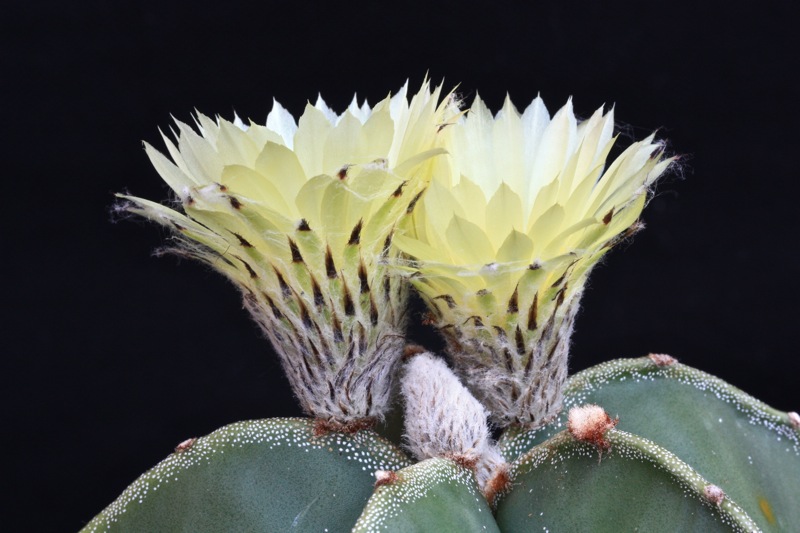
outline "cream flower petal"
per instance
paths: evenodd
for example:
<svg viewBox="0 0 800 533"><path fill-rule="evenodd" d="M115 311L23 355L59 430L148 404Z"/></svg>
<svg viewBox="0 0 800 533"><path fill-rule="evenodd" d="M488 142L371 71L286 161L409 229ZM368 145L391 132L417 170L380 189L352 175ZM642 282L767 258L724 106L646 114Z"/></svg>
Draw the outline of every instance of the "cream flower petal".
<svg viewBox="0 0 800 533"><path fill-rule="evenodd" d="M266 128L280 135L284 145L290 149L293 149L293 141L298 127L294 118L277 100L273 100L273 107L267 117L266 124Z"/></svg>

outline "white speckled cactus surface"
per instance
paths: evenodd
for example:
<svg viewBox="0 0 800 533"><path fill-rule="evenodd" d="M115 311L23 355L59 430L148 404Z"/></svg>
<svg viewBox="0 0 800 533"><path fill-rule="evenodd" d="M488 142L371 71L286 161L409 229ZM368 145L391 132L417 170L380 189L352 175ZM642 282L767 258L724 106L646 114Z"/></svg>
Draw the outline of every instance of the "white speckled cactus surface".
<svg viewBox="0 0 800 533"><path fill-rule="evenodd" d="M179 121L163 152L148 145L146 153L175 196L167 205L124 194L118 207L169 228L173 253L201 260L228 278L240 290L245 306L275 348L296 397L308 418L243 421L180 443L169 457L138 478L83 531L453 532L800 531L800 416L771 408L730 385L663 354L611 361L568 377L570 339L587 277L603 256L642 228L639 217L657 180L676 162L653 135L620 148L612 110L600 109L583 121L576 118L570 101L552 114L539 97L521 111L508 99L495 115L477 98L468 105L457 94L425 83L414 93L406 86L374 106L354 100L344 113L333 112L321 98L296 119L276 102L264 125L195 115L193 127ZM442 355L406 342L406 332L420 321L408 311L412 290L428 305L424 321L438 330L446 343Z"/></svg>

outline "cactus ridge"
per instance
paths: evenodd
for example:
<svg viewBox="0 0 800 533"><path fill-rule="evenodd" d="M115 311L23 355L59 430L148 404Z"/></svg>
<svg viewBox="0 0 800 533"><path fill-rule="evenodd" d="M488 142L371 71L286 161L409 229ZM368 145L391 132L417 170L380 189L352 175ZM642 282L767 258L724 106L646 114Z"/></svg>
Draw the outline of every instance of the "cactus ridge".
<svg viewBox="0 0 800 533"><path fill-rule="evenodd" d="M473 471L462 466L451 460L442 458L431 458L396 472L396 478L393 482L378 486L353 529L353 533L375 533L379 531L393 533L428 533L434 531L441 533L471 531L501 532L496 525L490 508L478 488Z"/></svg>
<svg viewBox="0 0 800 533"><path fill-rule="evenodd" d="M713 394L719 400L730 404L747 416L751 423L761 425L791 440L794 453L800 456L800 441L797 433L791 426L788 413L773 408L745 392L717 377L692 367L676 362L663 366L654 362L652 356L638 358L610 360L580 372L570 378L565 392L580 402L582 396L608 382L629 379L636 381L654 381L659 378L673 380Z"/></svg>
<svg viewBox="0 0 800 533"><path fill-rule="evenodd" d="M689 366L678 363L660 367L649 357L610 360L575 374L569 378L565 387L564 409L558 418L549 425L527 431L511 427L500 440L501 451L507 460L514 460L539 443L550 438L566 427L566 414L570 408L589 402L599 403L593 397L608 384L627 382L630 386L636 383L655 382L660 379L668 380L702 391L709 399L714 398L731 406L745 418L751 425L763 427L780 439L786 439L792 454L800 459L800 431L793 428L788 413L773 408L741 390L714 376ZM618 413L610 412L612 416L616 414L622 415L624 424L629 421L629 411L636 408L635 404L627 405ZM651 387L649 397L653 396ZM645 400L648 395L642 395Z"/></svg>
<svg viewBox="0 0 800 533"><path fill-rule="evenodd" d="M510 489L497 496L497 519L502 531L564 530L579 531L603 531L612 526L619 531L639 528L649 531L757 531L758 527L743 509L726 497L717 503L709 502L705 489L711 485L692 468L672 453L648 440L622 431L612 429L605 433L611 447L598 459L599 450L594 445L576 440L567 432L562 432L532 449L512 465L509 473L511 480Z"/></svg>
<svg viewBox="0 0 800 533"><path fill-rule="evenodd" d="M204 437L181 444L176 451L136 480L110 505L85 526L83 533L106 531L169 531L282 530L298 526L302 529L312 529L317 523L332 524L330 531L352 526L372 491L374 470L395 470L412 464L402 451L372 431L361 431L353 435L334 433L315 436L313 419L287 418L239 422L224 427Z"/></svg>
<svg viewBox="0 0 800 533"><path fill-rule="evenodd" d="M677 363L659 366L651 357L610 361L571 376L566 389L565 405L569 407L589 402L602 405L612 416L620 415L620 428L644 437L673 452L711 482L719 485L766 531L794 531L800 523L800 510L795 502L800 490L800 432L792 426L789 415L770 407L726 382L699 370ZM535 431L509 431L501 439L500 448L507 460L513 459L565 428L565 413L550 425Z"/></svg>

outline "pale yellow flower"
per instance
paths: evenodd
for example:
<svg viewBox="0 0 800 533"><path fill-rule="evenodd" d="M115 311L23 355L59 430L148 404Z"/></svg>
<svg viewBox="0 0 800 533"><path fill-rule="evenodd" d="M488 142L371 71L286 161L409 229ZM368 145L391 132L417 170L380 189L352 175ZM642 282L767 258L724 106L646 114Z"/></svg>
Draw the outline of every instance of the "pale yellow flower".
<svg viewBox="0 0 800 533"><path fill-rule="evenodd" d="M574 315L589 269L620 239L635 230L650 187L672 160L662 158L663 147L651 136L630 146L608 166L605 162L614 142L613 111L598 110L587 120L579 122L574 115L571 100L551 118L541 98L536 98L521 115L508 98L495 117L477 97L467 115L445 130L448 155L436 161L433 180L410 220L405 234L395 237L395 245L413 259L400 268L412 273L411 280L429 304L432 319L446 337L450 357L477 397L488 406L496 423L538 425L554 415L561 406L560 386L566 377L566 359Z"/></svg>
<svg viewBox="0 0 800 533"><path fill-rule="evenodd" d="M245 305L274 344L300 403L309 414L339 422L381 417L387 407L395 367L403 347L407 295L402 282L391 275L384 259L395 252L390 245L396 223L414 203L426 184L432 159L441 153L439 128L456 110L448 101L439 105L440 89L430 90L427 82L409 103L405 89L372 107L354 102L341 116L331 111L320 97L315 106L308 105L298 122L276 101L264 126L196 115L197 130L177 121L177 145L163 136L171 160L147 144L146 151L157 170L181 201L176 210L141 198L123 196L131 202L128 208L173 229L180 242L178 251L202 260L228 277L243 293Z"/></svg>

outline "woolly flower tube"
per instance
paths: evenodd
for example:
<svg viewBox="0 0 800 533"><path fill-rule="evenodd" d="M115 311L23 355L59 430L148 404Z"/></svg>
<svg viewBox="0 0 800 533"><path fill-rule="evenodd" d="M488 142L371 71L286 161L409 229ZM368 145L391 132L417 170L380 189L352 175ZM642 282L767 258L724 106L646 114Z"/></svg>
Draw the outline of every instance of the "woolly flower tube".
<svg viewBox="0 0 800 533"><path fill-rule="evenodd" d="M534 428L550 420L561 408L563 384L566 378L568 347L580 296L590 269L614 245L637 230L649 187L672 161L662 158L663 146L651 136L626 148L609 166L605 162L613 143L613 111L598 110L582 123L574 117L571 100L551 118L542 100L537 97L521 115L508 98L495 117L477 97L468 113L448 129L446 144L449 156L438 161L435 176L403 234L396 237L395 244L412 259L399 264L428 303L431 320L446 338L448 353L465 382L491 412L493 422L503 427L514 423Z"/></svg>
<svg viewBox="0 0 800 533"><path fill-rule="evenodd" d="M315 105L308 105L298 122L276 101L263 126L196 115L197 131L177 121L177 145L163 136L171 160L147 144L146 151L156 169L181 201L176 210L141 198L122 196L130 202L126 208L171 228L178 240L177 252L201 260L223 274L241 290L246 307L272 342L303 409L315 417L343 424L381 418L389 403L394 371L404 346L407 291L385 264L395 253L390 245L397 221L413 208L430 175L428 166L441 153L439 127L458 111L446 101L439 105L440 91L425 84L409 102L406 88L372 108L355 100L341 116L331 111L320 97Z"/></svg>

